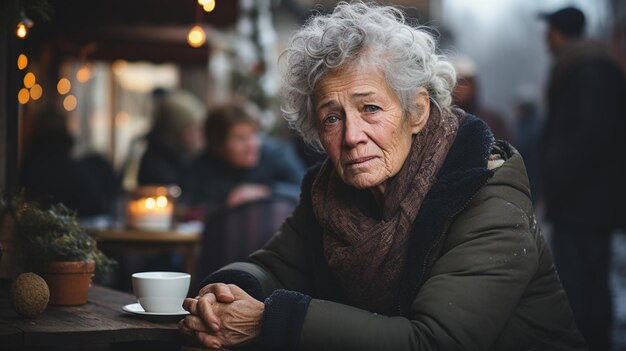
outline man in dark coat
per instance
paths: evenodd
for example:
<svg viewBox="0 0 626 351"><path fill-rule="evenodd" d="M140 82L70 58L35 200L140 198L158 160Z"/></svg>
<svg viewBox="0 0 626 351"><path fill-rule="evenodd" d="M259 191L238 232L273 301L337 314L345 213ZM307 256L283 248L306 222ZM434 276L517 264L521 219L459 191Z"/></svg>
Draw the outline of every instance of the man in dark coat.
<svg viewBox="0 0 626 351"><path fill-rule="evenodd" d="M553 224L553 246L556 266L574 312L578 326L587 340L591 350L609 350L612 315L611 295L609 289L609 271L611 259L611 233L625 213L623 206L624 150L624 134L626 130L626 83L623 73L601 44L582 38L585 20L583 12L575 8L569 7L541 17L548 22L547 40L554 57L547 93L548 116L542 142L542 175L548 220Z"/></svg>

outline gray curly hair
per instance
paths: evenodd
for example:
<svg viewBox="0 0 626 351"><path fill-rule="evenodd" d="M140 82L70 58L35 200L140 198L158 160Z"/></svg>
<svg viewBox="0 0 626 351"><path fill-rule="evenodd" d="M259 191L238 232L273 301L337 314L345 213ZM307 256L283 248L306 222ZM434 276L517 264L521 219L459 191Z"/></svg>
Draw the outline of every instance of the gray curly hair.
<svg viewBox="0 0 626 351"><path fill-rule="evenodd" d="M314 16L298 31L294 34L288 46L279 59L282 70L282 84L281 89L282 103L281 110L290 127L294 129L303 137L304 141L319 150L322 146L318 135L313 100L313 94L317 84L329 71L347 64L366 64L382 70L389 85L398 97L406 114L416 109L412 102L419 88L423 87L427 89L431 100L439 109L449 107L451 103L451 92L454 87L456 79L454 68L443 56L436 53L436 40L425 27L413 27L408 24L402 11L391 6L383 6L358 2L349 3L340 2L331 14Z"/></svg>

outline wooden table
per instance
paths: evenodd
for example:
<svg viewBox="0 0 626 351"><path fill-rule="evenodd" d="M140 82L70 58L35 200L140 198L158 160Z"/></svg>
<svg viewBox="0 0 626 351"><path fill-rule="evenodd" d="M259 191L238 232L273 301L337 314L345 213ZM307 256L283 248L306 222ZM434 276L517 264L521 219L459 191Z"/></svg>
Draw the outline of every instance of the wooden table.
<svg viewBox="0 0 626 351"><path fill-rule="evenodd" d="M14 312L9 303L7 289L0 292L0 349L49 349L71 347L82 349L92 348L97 345L123 345L123 343L140 343L144 342L153 343L161 349L180 349L182 341L178 331L176 321L154 322L145 320L135 315L124 312L122 306L137 301L132 295L100 286L94 285L90 290L88 301L85 305L70 307L55 307L49 306L38 318L30 319L21 317ZM147 344L135 348L144 349Z"/></svg>
<svg viewBox="0 0 626 351"><path fill-rule="evenodd" d="M99 231L95 234L98 241L98 247L105 253L170 253L179 253L183 256L184 262L184 270L192 275L192 286L194 288L196 264L200 248L201 232L161 231L150 231L131 229L109 229Z"/></svg>

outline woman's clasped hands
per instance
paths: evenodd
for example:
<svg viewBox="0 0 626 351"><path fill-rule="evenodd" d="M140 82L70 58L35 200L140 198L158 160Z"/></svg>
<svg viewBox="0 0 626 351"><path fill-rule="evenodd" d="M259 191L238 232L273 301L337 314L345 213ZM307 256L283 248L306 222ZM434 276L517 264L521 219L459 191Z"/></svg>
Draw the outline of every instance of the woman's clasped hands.
<svg viewBox="0 0 626 351"><path fill-rule="evenodd" d="M216 349L220 349L225 346L232 346L254 340L259 336L261 320L264 309L264 303L253 298L236 285L230 284L217 283L207 285L201 289L197 297L184 299L183 308L191 313L179 322L179 328L182 334L189 340L200 344L205 347Z"/></svg>

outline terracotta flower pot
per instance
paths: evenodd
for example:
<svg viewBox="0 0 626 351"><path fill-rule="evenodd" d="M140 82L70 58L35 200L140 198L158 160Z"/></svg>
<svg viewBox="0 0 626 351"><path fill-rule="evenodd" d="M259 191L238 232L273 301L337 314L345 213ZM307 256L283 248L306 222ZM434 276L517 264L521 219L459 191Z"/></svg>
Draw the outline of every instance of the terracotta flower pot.
<svg viewBox="0 0 626 351"><path fill-rule="evenodd" d="M95 261L85 262L79 261L77 262L51 262L44 266L42 275L48 285L50 292L50 297L49 304L60 306L81 305L86 303L89 289L95 269Z"/></svg>

